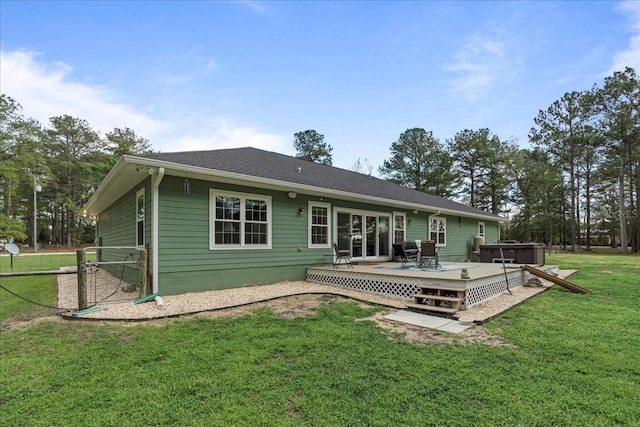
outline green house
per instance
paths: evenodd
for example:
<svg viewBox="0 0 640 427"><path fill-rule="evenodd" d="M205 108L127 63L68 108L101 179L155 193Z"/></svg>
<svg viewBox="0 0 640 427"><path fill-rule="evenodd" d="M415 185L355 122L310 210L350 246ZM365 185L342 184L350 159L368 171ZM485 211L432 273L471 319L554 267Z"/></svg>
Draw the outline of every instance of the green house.
<svg viewBox="0 0 640 427"><path fill-rule="evenodd" d="M499 241L499 223L503 218L457 202L420 192L373 177L272 152L251 148L232 149L123 156L106 177L85 207L85 214L96 217L98 246L149 246L153 291L168 295L189 292L304 279L307 267L331 264L334 255L333 243L349 251L355 262L392 260L392 243L407 240L436 240L441 261L465 261L470 259L475 236L482 236L487 244Z"/></svg>

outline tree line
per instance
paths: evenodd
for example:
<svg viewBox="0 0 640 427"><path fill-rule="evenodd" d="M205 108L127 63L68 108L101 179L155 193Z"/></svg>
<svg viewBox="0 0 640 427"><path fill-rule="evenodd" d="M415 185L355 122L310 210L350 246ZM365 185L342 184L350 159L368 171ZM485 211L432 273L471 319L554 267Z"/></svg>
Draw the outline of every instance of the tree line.
<svg viewBox="0 0 640 427"><path fill-rule="evenodd" d="M34 218L37 225L35 232L37 240L70 248L82 243L93 241L93 225L91 220L81 216L81 210L104 177L122 155L151 152L149 141L139 136L130 128L115 128L102 137L92 129L87 121L67 115L52 117L46 127L22 114L22 105L3 93L0 97L0 239L13 238L17 241L34 242Z"/></svg>
<svg viewBox="0 0 640 427"><path fill-rule="evenodd" d="M503 140L486 128L475 130L464 129L443 142L423 128L408 129L390 146L391 156L377 170L387 180L421 191L458 200L485 211L506 216L511 220L503 225L503 239L566 245L575 251L593 244L621 246L621 252L638 251L640 244L639 194L640 184L640 81L634 69L627 68L604 79L603 86L594 85L590 90L566 93L544 110L540 110L529 133L530 148L520 148L514 142ZM295 134L294 144L299 157L331 165L331 146L325 143L323 135L311 130ZM352 168L358 172L365 172L359 158Z"/></svg>
<svg viewBox="0 0 640 427"><path fill-rule="evenodd" d="M574 250L595 243L621 247L622 252L627 252L627 244L637 253L640 243L639 194L640 180L640 81L634 69L628 68L603 79L604 83L587 91L566 93L535 117L529 135L530 148L520 148L515 142L501 139L487 128L459 131L452 138L441 141L430 131L418 127L406 130L390 145L390 156L377 170L386 180L421 191L453 199L510 219L503 227L502 238L566 245ZM93 223L81 215L81 209L104 177L122 155L153 152L150 143L130 128L116 128L102 136L91 128L87 121L67 115L52 117L46 126L22 115L22 108L18 102L3 93L0 97L0 239L11 236L18 241L33 242L34 209L37 220L36 240L69 247L93 240ZM294 133L293 144L299 158L332 165L332 148L316 130ZM374 166L359 159L352 166L356 172L372 174ZM37 206L32 202L38 185L44 190L36 194Z"/></svg>

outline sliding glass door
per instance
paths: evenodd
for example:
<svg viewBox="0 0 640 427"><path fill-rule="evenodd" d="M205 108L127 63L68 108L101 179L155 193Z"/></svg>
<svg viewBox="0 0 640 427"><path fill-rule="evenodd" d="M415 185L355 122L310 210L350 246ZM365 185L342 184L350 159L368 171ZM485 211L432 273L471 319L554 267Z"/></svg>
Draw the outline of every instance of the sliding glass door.
<svg viewBox="0 0 640 427"><path fill-rule="evenodd" d="M388 257L390 254L391 241L390 240L391 233L390 222L390 216L386 215L382 215L378 217L377 233L378 235L378 256L383 257Z"/></svg>
<svg viewBox="0 0 640 427"><path fill-rule="evenodd" d="M390 252L390 215L383 215L372 213L338 212L336 220L336 231L338 247L342 250L349 250L352 257L360 259L375 259L381 257L385 258L389 256Z"/></svg>

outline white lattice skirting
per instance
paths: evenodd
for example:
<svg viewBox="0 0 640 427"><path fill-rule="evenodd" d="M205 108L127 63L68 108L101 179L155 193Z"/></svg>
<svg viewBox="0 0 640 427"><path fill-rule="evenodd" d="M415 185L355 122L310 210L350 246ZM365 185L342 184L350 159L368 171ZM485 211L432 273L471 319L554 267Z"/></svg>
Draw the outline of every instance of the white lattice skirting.
<svg viewBox="0 0 640 427"><path fill-rule="evenodd" d="M393 276L353 271L338 270L334 271L310 269L307 269L307 281L318 283L334 285L352 289L376 293L388 296L412 299L413 295L417 293L418 286L422 281L418 278Z"/></svg>
<svg viewBox="0 0 640 427"><path fill-rule="evenodd" d="M426 284L424 279L413 277L382 275L364 272L341 270L334 271L308 268L307 273L307 281L312 282L339 286L351 289L375 293L393 297L398 297L412 300L414 294L418 293L418 286ZM507 284L504 274L500 274L472 280L467 282L465 298L460 308L467 308L488 300L507 291ZM515 270L507 273L510 290L522 285L535 276L523 270ZM554 268L550 267L542 270L553 275ZM438 280L440 286L446 286L446 280Z"/></svg>
<svg viewBox="0 0 640 427"><path fill-rule="evenodd" d="M470 281L467 286L465 301L466 307L470 307L488 300L507 291L507 282L503 273L500 275L490 276ZM523 270L516 270L507 273L508 280L510 289L518 287L524 284L530 279L536 276ZM550 274L556 273L555 267L544 267L540 269Z"/></svg>

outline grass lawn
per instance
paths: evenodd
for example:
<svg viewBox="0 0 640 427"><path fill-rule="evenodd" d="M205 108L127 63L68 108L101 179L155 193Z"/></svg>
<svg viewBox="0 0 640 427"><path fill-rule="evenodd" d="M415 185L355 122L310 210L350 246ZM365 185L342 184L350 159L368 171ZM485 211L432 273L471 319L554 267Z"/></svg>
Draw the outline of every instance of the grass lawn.
<svg viewBox="0 0 640 427"><path fill-rule="evenodd" d="M243 317L214 319L186 318L151 324L127 324L44 320L0 334L0 423L4 426L70 425L302 426L640 426L640 310L640 257L588 255L551 255L546 263L581 271L568 279L594 292L584 295L574 294L556 286L491 321L487 329L514 345L497 347L483 344L412 344L377 327L373 322L355 322L381 309L349 303L323 306L313 315L295 319L282 318L263 308Z"/></svg>
<svg viewBox="0 0 640 427"><path fill-rule="evenodd" d="M19 272L24 271L43 271L56 270L62 266L75 266L77 263L77 255L74 253L57 253L53 254L44 254L40 255L26 254L21 254L13 257L13 271ZM6 273L11 271L11 258L7 253L0 256L0 273Z"/></svg>
<svg viewBox="0 0 640 427"><path fill-rule="evenodd" d="M34 302L47 306L55 307L57 302L56 276L45 276L0 277L0 285L12 292ZM63 254L29 255L22 254L14 257L13 272L56 270L63 266L74 266L77 262L75 253L65 253ZM0 322L13 318L18 318L38 316L49 314L54 314L57 310L36 305L16 297L0 287ZM0 273L7 273L11 271L11 264L9 255L0 255Z"/></svg>

